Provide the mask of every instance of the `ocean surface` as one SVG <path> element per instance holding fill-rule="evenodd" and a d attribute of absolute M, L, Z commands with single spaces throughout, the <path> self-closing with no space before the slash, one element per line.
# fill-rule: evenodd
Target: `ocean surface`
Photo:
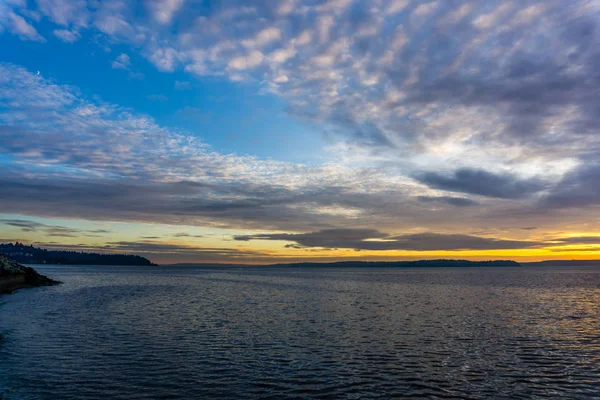
<path fill-rule="evenodd" d="M 583 399 L 600 398 L 600 268 L 583 268 L 346 269 L 336 268 L 202 268 L 51 266 L 35 266 L 42 272 L 65 282 L 60 286 L 25 290 L 0 298 L 0 399 L 231 399 L 260 398 L 285 399 L 332 398 L 362 399 L 375 398 L 546 398 Z"/>

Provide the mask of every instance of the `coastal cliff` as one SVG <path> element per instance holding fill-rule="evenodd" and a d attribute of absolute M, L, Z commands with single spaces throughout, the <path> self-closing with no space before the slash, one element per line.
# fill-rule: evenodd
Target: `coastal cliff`
<path fill-rule="evenodd" d="M 17 263 L 0 253 L 0 294 L 9 294 L 18 289 L 30 287 L 48 286 L 58 284 L 59 282 L 49 278 L 40 274 L 32 268 L 21 265 Z"/>

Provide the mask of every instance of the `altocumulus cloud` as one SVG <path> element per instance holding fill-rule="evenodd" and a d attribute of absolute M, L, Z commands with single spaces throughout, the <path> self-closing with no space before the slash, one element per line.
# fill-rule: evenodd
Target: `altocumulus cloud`
<path fill-rule="evenodd" d="M 233 80 L 264 82 L 265 89 L 285 98 L 297 114 L 341 125 L 337 131 L 352 143 L 377 147 L 403 148 L 435 142 L 454 143 L 470 150 L 472 157 L 483 159 L 493 145 L 498 159 L 508 150 L 527 149 L 525 156 L 552 157 L 572 156 L 592 145 L 597 146 L 596 132 L 600 122 L 594 100 L 600 83 L 598 79 L 598 7 L 596 2 L 551 0 L 516 3 L 497 0 L 481 1 L 398 1 L 372 0 L 367 4 L 357 0 L 214 1 L 201 8 L 183 0 L 161 1 L 98 1 L 93 3 L 46 0 L 34 3 L 10 2 L 2 6 L 7 30 L 26 39 L 41 40 L 29 15 L 39 13 L 59 27 L 72 25 L 77 31 L 90 30 L 116 43 L 132 45 L 161 71 L 183 70 L 196 75 L 225 75 Z M 487 149 L 479 149 L 476 143 L 487 143 Z M 577 144 L 572 143 L 572 134 L 579 137 Z"/>
<path fill-rule="evenodd" d="M 414 173 L 403 174 L 403 170 L 352 165 L 344 162 L 332 162 L 318 167 L 218 153 L 196 138 L 172 132 L 158 125 L 150 117 L 134 114 L 115 105 L 81 99 L 74 88 L 58 85 L 17 66 L 3 63 L 0 67 L 0 136 L 0 151 L 22 162 L 8 165 L 0 171 L 0 183 L 11 190 L 0 191 L 0 203 L 5 212 L 44 216 L 148 222 L 294 231 L 305 231 L 343 226 L 368 227 L 374 224 L 392 229 L 399 225 L 429 227 L 433 230 L 441 223 L 459 230 L 465 226 L 487 225 L 489 220 L 482 220 L 488 211 L 479 207 L 479 202 L 466 198 L 443 195 L 436 191 L 460 192 L 491 197 L 524 199 L 544 187 L 540 180 L 519 178 L 512 174 L 497 175 L 477 170 L 459 170 L 453 175 L 434 173 L 416 176 L 428 189 L 415 184 Z M 589 174 L 573 172 L 562 179 L 549 193 L 557 195 L 568 182 L 584 179 Z M 502 205 L 494 205 L 494 218 L 504 218 Z M 512 223 L 522 226 L 524 219 L 522 214 Z M 582 191 L 592 186 L 580 185 Z M 436 204 L 434 210 L 426 204 Z"/>
<path fill-rule="evenodd" d="M 0 170 L 0 183 L 11 190 L 0 191 L 0 202 L 5 212 L 61 217 L 71 217 L 104 220 L 116 218 L 130 221 L 280 228 L 292 229 L 343 224 L 349 217 L 341 211 L 347 208 L 375 217 L 396 214 L 402 209 L 413 207 L 416 214 L 418 202 L 411 205 L 409 193 L 401 183 L 407 179 L 390 174 L 333 163 L 320 166 L 311 166 L 216 153 L 198 139 L 172 132 L 158 125 L 149 117 L 135 114 L 111 104 L 82 100 L 75 89 L 55 84 L 14 65 L 4 64 L 0 66 L 0 105 L 4 111 L 0 113 L 0 151 L 22 162 L 17 165 L 11 164 Z M 399 204 L 401 197 L 407 200 L 406 204 Z"/>
<path fill-rule="evenodd" d="M 344 156 L 325 165 L 311 166 L 217 153 L 202 141 L 161 127 L 151 118 L 99 101 L 83 100 L 75 88 L 62 86 L 15 65 L 0 64 L 0 153 L 20 161 L 1 170 L 0 179 L 7 191 L 0 191 L 2 210 L 40 215 L 228 226 L 307 232 L 341 226 L 364 228 L 374 225 L 391 232 L 395 226 L 419 226 L 434 231 L 437 225 L 458 230 L 501 221 L 507 226 L 539 225 L 534 215 L 558 211 L 553 221 L 560 221 L 566 211 L 570 222 L 584 224 L 599 203 L 596 156 L 600 151 L 600 114 L 596 95 L 600 89 L 599 8 L 596 2 L 551 0 L 526 2 L 484 1 L 369 1 L 336 0 L 302 1 L 214 1 L 201 8 L 188 1 L 74 1 L 42 0 L 35 2 L 3 2 L 0 6 L 2 32 L 30 41 L 46 42 L 43 24 L 48 24 L 56 37 L 68 43 L 82 40 L 87 32 L 150 62 L 165 73 L 178 70 L 193 76 L 222 76 L 237 82 L 253 82 L 284 100 L 293 114 L 320 124 Z M 466 237 L 438 237 L 449 246 L 502 246 L 501 240 L 482 238 L 479 243 Z M 420 239 L 393 235 L 369 246 L 414 246 Z M 115 66 L 126 69 L 130 64 L 123 56 Z M 453 193 L 478 196 L 476 201 Z"/>

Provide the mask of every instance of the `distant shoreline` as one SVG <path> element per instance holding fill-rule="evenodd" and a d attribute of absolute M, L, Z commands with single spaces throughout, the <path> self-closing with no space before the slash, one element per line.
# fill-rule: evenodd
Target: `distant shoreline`
<path fill-rule="evenodd" d="M 52 265 L 75 266 L 107 266 L 150 267 L 204 267 L 208 268 L 221 267 L 255 267 L 259 268 L 264 267 L 291 268 L 297 267 L 302 268 L 377 268 L 381 267 L 390 268 L 496 268 L 519 267 L 565 267 L 596 266 L 600 267 L 600 260 L 549 260 L 534 262 L 519 262 L 513 261 L 509 264 L 499 264 L 483 265 L 479 262 L 464 263 L 459 265 L 455 264 L 443 264 L 435 265 L 422 262 L 427 260 L 417 260 L 419 261 L 397 262 L 352 262 L 318 262 L 296 263 L 254 264 L 230 263 L 184 263 L 162 264 L 151 263 L 149 264 L 111 264 L 89 263 L 23 263 L 29 265 Z M 450 261 L 463 261 L 461 260 L 447 260 Z"/>
<path fill-rule="evenodd" d="M 531 262 L 519 262 L 512 260 L 492 260 L 476 261 L 460 259 L 432 259 L 401 261 L 337 261 L 274 263 L 269 264 L 235 263 L 222 262 L 218 263 L 183 263 L 157 264 L 142 256 L 130 254 L 116 254 L 94 253 L 54 250 L 48 250 L 18 243 L 0 243 L 0 251 L 19 263 L 30 265 L 62 265 L 85 266 L 148 266 L 171 267 L 203 267 L 207 268 L 228 267 L 317 268 L 453 268 L 466 267 L 479 268 L 502 267 L 533 267 L 572 266 L 600 266 L 600 260 L 547 260 Z"/>
<path fill-rule="evenodd" d="M 144 257 L 136 255 L 124 254 L 114 254 L 96 253 L 56 250 L 49 250 L 32 246 L 28 246 L 18 242 L 16 243 L 0 243 L 0 253 L 3 253 L 17 262 L 22 264 L 37 265 L 51 264 L 58 265 L 125 265 L 152 266 L 156 265 Z"/>
<path fill-rule="evenodd" d="M 600 260 L 551 260 L 535 262 L 518 262 L 510 260 L 490 261 L 446 260 L 419 260 L 415 261 L 386 261 L 382 262 L 372 261 L 311 262 L 303 263 L 248 264 L 216 263 L 189 263 L 159 264 L 160 267 L 197 267 L 201 268 L 230 267 L 254 267 L 301 268 L 491 268 L 524 267 L 581 266 L 596 266 L 600 267 Z"/>
<path fill-rule="evenodd" d="M 435 260 L 395 261 L 387 261 L 383 262 L 373 261 L 350 261 L 328 262 L 312 262 L 290 263 L 260 264 L 237 264 L 215 263 L 187 263 L 165 264 L 159 265 L 163 267 L 271 267 L 292 268 L 296 267 L 309 268 L 325 268 L 329 267 L 340 268 L 373 268 L 382 267 L 405 268 L 450 268 L 473 267 L 479 268 L 502 267 L 521 267 L 520 263 L 510 260 L 471 261 L 469 260 L 445 259 L 439 259 Z"/>
<path fill-rule="evenodd" d="M 544 260 L 546 261 L 530 262 L 525 262 L 519 263 L 523 266 L 527 267 L 531 267 L 538 266 L 536 267 L 551 266 L 600 266 L 600 260 Z"/>

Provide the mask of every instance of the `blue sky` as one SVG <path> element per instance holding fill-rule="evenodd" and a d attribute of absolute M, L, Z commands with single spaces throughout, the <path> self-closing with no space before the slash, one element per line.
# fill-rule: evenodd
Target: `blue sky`
<path fill-rule="evenodd" d="M 166 74 L 159 71 L 144 58 L 136 54 L 129 55 L 128 46 L 116 45 L 107 51 L 94 41 L 93 35 L 84 36 L 75 43 L 66 43 L 51 34 L 52 27 L 42 23 L 41 33 L 50 32 L 47 43 L 21 40 L 17 37 L 6 35 L 2 37 L 4 50 L 0 56 L 0 61 L 18 64 L 64 84 L 77 87 L 83 97 L 101 99 L 152 116 L 159 124 L 199 137 L 219 151 L 246 154 L 305 162 L 317 162 L 324 144 L 318 128 L 289 114 L 284 103 L 271 93 L 262 93 L 258 84 L 233 83 L 221 77 L 191 78 L 182 71 Z M 123 68 L 115 68 L 111 65 L 120 54 L 126 54 L 129 64 Z"/>
<path fill-rule="evenodd" d="M 406 0 L 258 0 L 254 1 L 138 0 L 5 0 L 0 5 L 0 162 L 1 205 L 0 240 L 24 240 L 46 246 L 139 252 L 166 260 L 257 261 L 288 259 L 394 259 L 435 257 L 591 258 L 600 256 L 598 235 L 600 124 L 597 94 L 600 87 L 599 6 L 594 1 Z"/>

